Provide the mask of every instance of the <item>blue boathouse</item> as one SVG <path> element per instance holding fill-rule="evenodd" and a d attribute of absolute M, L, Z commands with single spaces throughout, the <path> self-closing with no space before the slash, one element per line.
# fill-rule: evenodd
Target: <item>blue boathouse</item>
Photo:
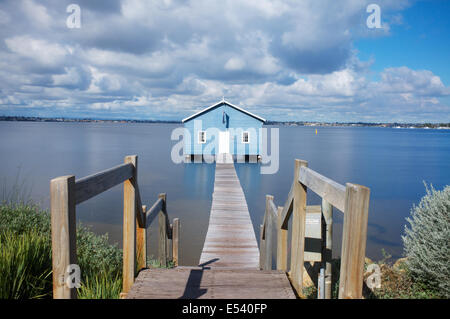
<path fill-rule="evenodd" d="M 211 158 L 216 158 L 220 154 L 230 155 L 238 161 L 246 161 L 255 162 L 260 159 L 261 149 L 260 137 L 262 125 L 267 121 L 260 117 L 224 100 L 206 108 L 182 120 L 185 128 L 184 145 L 184 154 L 186 158 L 192 160 Z"/>

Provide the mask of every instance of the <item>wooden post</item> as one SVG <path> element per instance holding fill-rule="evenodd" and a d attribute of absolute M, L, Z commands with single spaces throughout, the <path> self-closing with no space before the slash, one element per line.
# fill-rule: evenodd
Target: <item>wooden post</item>
<path fill-rule="evenodd" d="M 134 282 L 136 267 L 136 191 L 135 187 L 137 180 L 137 156 L 125 156 L 125 163 L 132 163 L 134 167 L 133 177 L 131 179 L 124 181 L 124 200 L 123 223 L 123 293 L 127 294 Z"/>
<path fill-rule="evenodd" d="M 173 251 L 173 242 L 172 238 L 173 234 L 173 226 L 172 224 L 168 224 L 167 245 L 166 246 L 167 250 L 166 257 L 167 255 L 167 260 L 169 261 L 173 259 L 172 253 Z M 166 221 L 168 223 L 168 217 Z"/>
<path fill-rule="evenodd" d="M 159 194 L 158 198 L 162 198 L 163 199 L 163 203 L 162 208 L 158 215 L 159 232 L 158 249 L 158 254 L 160 265 L 164 267 L 167 267 L 167 227 L 165 211 L 166 211 L 166 194 Z"/>
<path fill-rule="evenodd" d="M 364 186 L 346 183 L 345 204 L 341 258 L 339 297 L 347 299 L 354 298 L 362 298 L 363 279 L 368 217 L 369 200 L 370 194 L 370 189 Z"/>
<path fill-rule="evenodd" d="M 321 268 L 319 272 L 318 280 L 318 284 L 317 299 L 325 299 L 324 288 L 325 290 L 325 273 L 324 268 Z"/>
<path fill-rule="evenodd" d="M 75 192 L 75 176 L 64 176 L 51 180 L 50 185 L 51 226 L 52 250 L 53 286 L 53 299 L 73 299 L 77 298 L 76 288 L 69 288 L 65 281 L 67 274 L 67 267 L 72 264 L 77 264 L 76 239 L 76 215 Z"/>
<path fill-rule="evenodd" d="M 266 195 L 266 203 L 265 214 L 266 218 L 265 223 L 266 223 L 265 230 L 265 249 L 264 270 L 272 270 L 272 260 L 273 238 L 273 219 L 270 205 L 270 201 L 273 201 L 274 197 L 270 195 Z"/>
<path fill-rule="evenodd" d="M 262 270 L 264 269 L 264 265 L 266 250 L 266 242 L 264 236 L 264 225 L 260 225 L 260 270 Z"/>
<path fill-rule="evenodd" d="M 332 205 L 326 201 L 327 200 L 322 199 L 322 268 L 324 268 L 324 293 L 323 295 L 325 299 L 331 299 L 332 285 L 332 263 L 331 265 L 332 257 L 332 209 Z"/>
<path fill-rule="evenodd" d="M 147 242 L 146 227 L 139 227 L 139 225 L 136 221 L 136 233 L 137 261 L 137 269 L 140 270 L 144 268 L 147 268 Z M 144 204 L 142 207 L 142 211 L 144 212 L 143 217 L 144 225 L 146 225 L 146 219 L 145 221 L 146 216 L 145 214 L 146 210 L 146 206 Z"/>
<path fill-rule="evenodd" d="M 278 207 L 277 216 L 277 270 L 280 270 L 287 271 L 287 249 L 288 233 L 288 229 L 283 229 L 282 226 L 282 218 L 281 214 L 283 209 L 283 207 Z"/>
<path fill-rule="evenodd" d="M 305 232 L 306 210 L 306 204 L 307 190 L 305 186 L 299 182 L 299 178 L 300 168 L 303 166 L 307 167 L 308 163 L 305 161 L 295 159 L 294 184 L 294 198 L 292 215 L 293 215 L 292 229 L 291 248 L 291 266 L 290 268 L 291 282 L 300 297 L 303 295 L 302 290 L 303 286 L 304 254 Z"/>
<path fill-rule="evenodd" d="M 172 249 L 173 263 L 176 268 L 179 264 L 179 245 L 180 229 L 180 225 L 179 218 L 174 218 L 173 221 L 172 240 L 173 247 Z"/>

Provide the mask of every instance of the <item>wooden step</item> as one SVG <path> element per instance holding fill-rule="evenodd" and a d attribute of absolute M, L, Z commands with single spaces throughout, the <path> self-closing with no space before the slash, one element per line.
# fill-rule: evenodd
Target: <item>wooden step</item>
<path fill-rule="evenodd" d="M 219 299 L 294 299 L 296 298 L 288 279 L 285 273 L 281 271 L 265 271 L 249 269 L 223 268 L 210 268 L 206 267 L 178 267 L 171 269 L 147 269 L 140 272 L 134 284 L 125 298 L 130 299 Z"/>

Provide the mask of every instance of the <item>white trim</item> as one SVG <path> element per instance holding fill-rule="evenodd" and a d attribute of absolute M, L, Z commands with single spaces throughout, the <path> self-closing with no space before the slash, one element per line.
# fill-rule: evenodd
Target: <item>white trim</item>
<path fill-rule="evenodd" d="M 198 131 L 198 144 L 205 144 L 206 142 L 206 131 Z M 203 132 L 204 136 L 204 141 L 201 140 L 200 137 Z"/>
<path fill-rule="evenodd" d="M 224 100 L 223 100 L 200 111 L 182 120 L 182 124 L 183 123 L 203 113 L 208 111 L 213 108 L 218 106 L 221 104 L 226 104 L 236 109 L 253 117 L 263 122 L 267 122 L 266 121 L 265 119 L 254 114 L 239 107 L 228 102 Z"/>
<path fill-rule="evenodd" d="M 241 138 L 241 142 L 244 144 L 249 144 L 250 142 L 250 132 L 248 131 L 243 131 L 242 134 Z M 247 142 L 244 141 L 244 134 L 247 133 Z"/>

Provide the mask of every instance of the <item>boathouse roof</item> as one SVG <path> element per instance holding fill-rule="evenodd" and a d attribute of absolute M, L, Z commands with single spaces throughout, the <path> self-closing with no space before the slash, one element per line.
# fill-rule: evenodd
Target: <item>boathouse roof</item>
<path fill-rule="evenodd" d="M 266 121 L 265 119 L 250 112 L 244 109 L 230 103 L 224 99 L 223 100 L 200 111 L 182 120 L 182 124 L 197 117 L 211 110 L 224 104 L 229 106 L 237 110 L 254 118 L 264 123 Z"/>

